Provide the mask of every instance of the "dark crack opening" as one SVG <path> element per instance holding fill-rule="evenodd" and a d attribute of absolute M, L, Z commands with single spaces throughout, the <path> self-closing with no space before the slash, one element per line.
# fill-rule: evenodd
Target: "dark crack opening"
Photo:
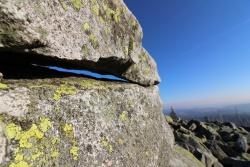
<path fill-rule="evenodd" d="M 8 51 L 3 51 L 5 52 L 0 52 L 0 71 L 3 75 L 3 79 L 39 79 L 54 78 L 73 77 L 71 76 L 79 77 L 83 77 L 101 80 L 115 81 L 124 82 L 128 82 L 128 81 L 106 72 L 105 68 L 118 69 L 118 73 L 122 73 L 126 69 L 126 65 L 124 69 L 124 63 L 122 66 L 116 61 L 109 59 L 105 59 L 101 60 L 95 64 L 96 63 L 90 62 L 86 62 L 71 60 L 67 60 L 41 55 L 30 53 L 20 53 Z"/>

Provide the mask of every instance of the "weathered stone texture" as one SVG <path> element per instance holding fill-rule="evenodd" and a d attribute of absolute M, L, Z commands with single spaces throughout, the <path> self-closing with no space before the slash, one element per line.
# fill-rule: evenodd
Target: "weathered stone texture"
<path fill-rule="evenodd" d="M 205 167 L 205 165 L 203 164 L 197 159 L 196 158 L 192 153 L 177 145 L 175 145 L 174 148 L 171 160 L 170 159 L 170 163 L 171 167 Z"/>
<path fill-rule="evenodd" d="M 8 166 L 15 167 L 18 165 L 25 165 L 37 167 L 42 166 L 54 166 L 75 167 L 86 166 L 90 167 L 103 166 L 112 166 L 127 167 L 131 166 L 165 167 L 169 166 L 170 156 L 174 141 L 173 135 L 161 112 L 162 106 L 157 87 L 155 86 L 146 88 L 133 84 L 105 81 L 100 81 L 82 78 L 65 78 L 63 79 L 25 80 L 5 80 L 0 84 L 5 85 L 0 88 L 0 99 L 3 104 L 7 98 L 12 98 L 12 105 L 7 105 L 0 108 L 1 118 L 1 131 L 0 142 L 2 143 L 0 153 L 1 166 Z M 22 101 L 23 105 L 14 105 L 21 102 Z M 22 106 L 19 112 L 18 109 Z"/>
<path fill-rule="evenodd" d="M 112 74 L 117 76 L 142 85 L 153 85 L 160 82 L 155 61 L 151 57 L 148 53 L 142 46 L 142 30 L 137 20 L 128 9 L 122 0 L 104 0 L 100 1 L 94 0 L 45 0 L 41 1 L 29 0 L 0 0 L 0 51 L 9 51 L 30 54 L 35 58 L 39 55 L 45 58 L 54 58 L 53 66 L 58 64 L 60 60 L 66 60 L 72 63 L 70 68 L 82 68 L 97 72 L 108 74 Z M 52 62 L 46 62 L 50 66 Z M 61 66 L 65 66 L 66 63 L 62 63 Z M 35 63 L 43 63 L 39 61 Z"/>

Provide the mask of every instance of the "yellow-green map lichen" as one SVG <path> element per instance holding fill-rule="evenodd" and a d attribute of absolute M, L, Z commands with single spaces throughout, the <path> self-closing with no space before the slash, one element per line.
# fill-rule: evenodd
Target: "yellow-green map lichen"
<path fill-rule="evenodd" d="M 38 119 L 37 123 L 32 123 L 29 128 L 23 128 L 20 124 L 11 122 L 6 124 L 4 129 L 5 135 L 9 141 L 17 144 L 12 148 L 15 148 L 13 154 L 13 158 L 9 164 L 10 167 L 34 167 L 39 164 L 41 164 L 47 161 L 51 161 L 60 157 L 61 153 L 60 152 L 61 147 L 60 144 L 63 140 L 69 144 L 67 152 L 71 156 L 74 161 L 78 160 L 79 154 L 79 149 L 78 144 L 74 136 L 73 125 L 68 123 L 64 124 L 60 129 L 57 124 L 57 128 L 56 128 L 50 118 L 42 117 Z M 64 135 L 59 135 L 57 138 L 52 132 L 53 129 L 63 133 L 67 136 L 65 138 Z M 63 151 L 62 154 L 68 154 Z M 5 124 L 5 120 L 1 123 Z"/>
<path fill-rule="evenodd" d="M 71 124 L 65 124 L 63 128 L 63 130 L 67 136 L 69 136 L 73 134 L 73 125 Z"/>
<path fill-rule="evenodd" d="M 61 99 L 63 95 L 75 95 L 77 91 L 77 90 L 74 86 L 64 85 L 60 85 L 62 86 L 58 87 L 54 94 L 54 95 L 53 99 L 57 101 Z"/>
<path fill-rule="evenodd" d="M 98 166 L 107 165 L 106 160 L 110 161 L 109 165 L 126 166 L 133 166 L 135 162 L 142 166 L 146 166 L 151 163 L 156 164 L 159 162 L 151 155 L 162 156 L 168 154 L 168 150 L 164 148 L 165 144 L 170 140 L 165 137 L 159 135 L 165 134 L 169 135 L 170 130 L 163 126 L 165 119 L 160 115 L 161 111 L 161 107 L 157 108 L 161 103 L 156 87 L 150 87 L 146 88 L 140 85 L 116 81 L 104 81 L 79 77 L 68 77 L 64 78 L 57 78 L 28 80 L 24 79 L 16 80 L 4 80 L 3 82 L 10 87 L 6 90 L 0 90 L 2 94 L 11 96 L 12 92 L 19 94 L 13 98 L 13 102 L 23 98 L 23 93 L 18 91 L 21 89 L 29 92 L 26 99 L 31 100 L 28 112 L 21 116 L 11 116 L 7 114 L 0 114 L 1 122 L 6 142 L 6 159 L 3 159 L 3 166 L 9 167 L 10 166 L 15 167 L 26 166 L 33 167 L 52 166 L 56 167 L 83 166 L 94 166 Z M 57 102 L 53 98 L 55 95 L 59 97 Z M 122 157 L 122 160 L 118 159 L 115 157 Z M 164 156 L 160 161 L 165 161 Z"/>
<path fill-rule="evenodd" d="M 83 4 L 81 0 L 71 0 L 73 6 L 75 10 L 79 11 L 83 6 Z"/>
<path fill-rule="evenodd" d="M 70 152 L 72 155 L 74 160 L 77 160 L 79 155 L 78 153 L 79 149 L 78 147 L 74 146 L 72 146 L 70 150 Z"/>
<path fill-rule="evenodd" d="M 110 153 L 114 152 L 113 151 L 113 146 L 108 140 L 106 137 L 102 137 L 100 142 L 102 147 Z"/>
<path fill-rule="evenodd" d="M 127 121 L 128 121 L 129 117 L 128 119 L 128 115 L 126 111 L 124 111 L 120 114 L 119 119 L 124 122 Z"/>
<path fill-rule="evenodd" d="M 3 89 L 8 89 L 8 85 L 1 83 L 0 84 L 0 90 Z"/>
<path fill-rule="evenodd" d="M 52 123 L 51 123 L 50 119 L 46 118 L 41 118 L 40 127 L 40 128 L 42 132 L 46 132 L 52 127 Z"/>

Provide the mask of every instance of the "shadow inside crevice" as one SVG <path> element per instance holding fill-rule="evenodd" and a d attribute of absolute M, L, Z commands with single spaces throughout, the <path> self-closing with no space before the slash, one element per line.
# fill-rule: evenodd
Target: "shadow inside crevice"
<path fill-rule="evenodd" d="M 98 68 L 93 72 L 89 72 L 91 68 L 95 69 L 95 65 L 92 63 L 61 59 L 56 58 L 48 57 L 42 55 L 27 53 L 16 53 L 7 51 L 9 52 L 0 52 L 0 71 L 3 75 L 3 79 L 39 79 L 54 78 L 77 77 L 82 77 L 101 80 L 107 81 L 122 82 L 127 82 L 127 81 L 117 77 L 113 75 L 106 76 L 107 73 L 103 72 L 100 66 L 100 72 L 96 73 L 95 72 L 98 71 Z M 111 61 L 106 60 L 106 62 L 112 65 Z M 84 66 L 90 67 L 89 68 L 84 69 Z M 126 69 L 118 68 L 122 71 L 121 72 Z"/>

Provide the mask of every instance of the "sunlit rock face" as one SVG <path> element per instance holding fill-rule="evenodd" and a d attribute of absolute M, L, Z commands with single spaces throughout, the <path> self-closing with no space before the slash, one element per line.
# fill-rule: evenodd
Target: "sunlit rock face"
<path fill-rule="evenodd" d="M 4 0 L 0 0 L 0 51 L 9 51 L 17 53 L 25 53 L 33 56 L 32 62 L 48 65 L 55 65 L 66 66 L 70 68 L 78 68 L 87 69 L 91 71 L 107 74 L 112 74 L 138 84 L 146 86 L 158 84 L 160 81 L 157 70 L 156 64 L 152 58 L 142 46 L 142 30 L 137 20 L 128 9 L 122 0 L 104 0 L 100 1 L 94 0 L 57 0 L 53 1 L 49 0 L 38 1 L 30 0 L 18 0 L 12 1 Z M 50 61 L 35 61 L 37 57 L 47 60 L 51 57 Z M 61 60 L 68 60 L 68 65 L 61 63 Z"/>
<path fill-rule="evenodd" d="M 174 138 L 172 133 L 162 114 L 162 107 L 157 86 L 146 88 L 138 85 L 119 82 L 107 81 L 101 81 L 83 78 L 67 78 L 63 79 L 11 80 L 5 80 L 1 82 L 0 93 L 1 104 L 5 102 L 7 104 L 0 107 L 1 119 L 0 129 L 1 155 L 1 165 L 6 166 L 24 165 L 37 167 L 42 166 L 74 166 L 78 167 L 85 166 L 93 167 L 100 166 L 138 166 L 165 167 L 169 165 L 171 150 L 173 146 Z M 9 104 L 9 99 L 12 99 L 12 105 Z"/>
<path fill-rule="evenodd" d="M 174 149 L 174 136 L 162 113 L 162 104 L 157 85 L 160 81 L 156 64 L 149 54 L 142 46 L 142 30 L 137 20 L 127 8 L 122 0 L 45 0 L 41 1 L 27 0 L 0 0 L 0 166 L 7 167 L 132 167 L 170 167 Z M 47 66 L 55 66 L 74 70 L 81 69 L 98 73 L 113 75 L 125 80 L 94 79 L 92 77 L 66 73 L 53 70 Z"/>

